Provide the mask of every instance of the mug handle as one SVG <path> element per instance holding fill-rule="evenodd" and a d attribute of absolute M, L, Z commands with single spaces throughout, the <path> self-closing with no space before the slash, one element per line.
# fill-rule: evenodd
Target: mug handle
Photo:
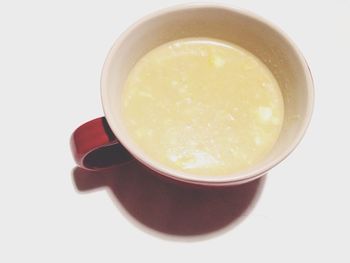
<path fill-rule="evenodd" d="M 80 167 L 89 170 L 98 170 L 113 167 L 125 163 L 133 159 L 131 155 L 122 145 L 117 139 L 110 128 L 105 117 L 100 117 L 87 122 L 76 129 L 72 134 L 70 142 L 71 148 L 76 164 Z"/>

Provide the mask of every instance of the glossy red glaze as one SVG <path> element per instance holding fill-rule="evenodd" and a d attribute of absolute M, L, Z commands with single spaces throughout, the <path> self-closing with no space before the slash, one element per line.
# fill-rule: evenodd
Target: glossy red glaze
<path fill-rule="evenodd" d="M 128 152 L 119 142 L 109 127 L 105 117 L 100 117 L 86 123 L 77 128 L 72 135 L 70 143 L 74 158 L 78 166 L 90 170 L 95 170 L 102 169 L 121 164 L 131 160 L 132 158 Z"/>
<path fill-rule="evenodd" d="M 73 178 L 76 188 L 80 191 L 88 191 L 108 187 L 112 200 L 117 200 L 117 207 L 123 206 L 124 208 L 121 212 L 125 211 L 144 226 L 162 233 L 179 236 L 194 236 L 206 234 L 225 228 L 227 230 L 240 222 L 248 215 L 258 200 L 264 186 L 265 176 L 246 184 L 216 187 L 201 186 L 173 180 L 154 172 L 136 160 L 134 160 L 124 165 L 101 171 L 89 171 L 76 167 L 73 172 Z"/>

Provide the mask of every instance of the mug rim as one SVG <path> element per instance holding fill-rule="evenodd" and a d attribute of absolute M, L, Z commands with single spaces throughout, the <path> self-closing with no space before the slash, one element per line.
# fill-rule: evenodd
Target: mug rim
<path fill-rule="evenodd" d="M 230 6 L 224 4 L 206 3 L 187 3 L 173 6 L 157 10 L 152 12 L 147 15 L 142 17 L 126 29 L 114 42 L 104 62 L 100 81 L 101 99 L 104 113 L 111 129 L 120 143 L 140 162 L 159 174 L 181 181 L 205 185 L 224 185 L 244 183 L 258 178 L 266 174 L 270 170 L 289 156 L 299 144 L 304 136 L 310 122 L 314 106 L 314 83 L 311 71 L 304 57 L 299 49 L 284 31 L 264 18 L 248 10 Z M 306 92 L 308 95 L 308 101 L 305 112 L 305 117 L 300 129 L 291 143 L 274 159 L 256 169 L 233 173 L 229 175 L 215 177 L 215 178 L 203 176 L 193 175 L 164 166 L 156 161 L 150 160 L 145 160 L 140 152 L 130 146 L 119 132 L 119 130 L 111 118 L 107 104 L 108 99 L 107 86 L 107 79 L 106 74 L 112 61 L 113 55 L 129 34 L 140 25 L 153 18 L 159 16 L 169 13 L 179 11 L 183 11 L 191 9 L 209 9 L 220 9 L 243 15 L 255 20 L 260 23 L 272 29 L 290 44 L 298 59 L 302 67 L 303 72 L 306 77 Z"/>

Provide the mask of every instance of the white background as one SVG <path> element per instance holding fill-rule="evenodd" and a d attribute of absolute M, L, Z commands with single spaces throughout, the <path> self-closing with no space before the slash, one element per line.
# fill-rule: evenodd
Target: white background
<path fill-rule="evenodd" d="M 100 103 L 99 86 L 100 72 L 107 52 L 118 35 L 137 19 L 154 10 L 185 1 L 8 1 L 0 0 L 0 89 L 1 139 L 0 150 L 1 159 L 0 208 L 0 262 L 165 262 L 350 262 L 350 173 L 348 168 L 350 143 L 350 91 L 350 0 L 315 1 L 240 0 L 222 1 L 258 13 L 279 26 L 297 43 L 308 61 L 314 77 L 316 97 L 313 119 L 304 140 L 293 154 L 269 174 L 261 196 L 252 212 L 236 226 L 199 238 L 176 238 L 157 234 L 142 227 L 123 212 L 107 189 L 82 193 L 77 190 L 72 177 L 74 165 L 69 146 L 70 133 L 81 123 L 104 114 Z"/>

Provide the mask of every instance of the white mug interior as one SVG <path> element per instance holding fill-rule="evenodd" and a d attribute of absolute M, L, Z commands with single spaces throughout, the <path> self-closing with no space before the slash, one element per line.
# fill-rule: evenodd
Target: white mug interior
<path fill-rule="evenodd" d="M 274 166 L 288 156 L 301 140 L 310 120 L 313 106 L 313 86 L 311 74 L 305 60 L 296 46 L 283 32 L 265 20 L 249 12 L 214 4 L 189 4 L 162 10 L 147 16 L 130 27 L 113 45 L 108 55 L 103 68 L 101 80 L 101 90 L 102 102 L 106 118 L 112 130 L 119 140 L 132 155 L 150 168 L 167 176 L 180 180 L 206 184 L 232 184 L 245 182 L 263 175 Z M 124 83 L 130 70 L 143 55 L 152 49 L 166 42 L 187 37 L 207 37 L 220 39 L 237 44 L 254 54 L 265 63 L 277 79 L 283 95 L 285 110 L 285 118 L 279 138 L 272 150 L 263 160 L 246 170 L 229 175 L 221 176 L 203 176 L 190 174 L 172 169 L 150 158 L 130 138 L 122 120 L 121 111 L 121 94 Z"/>

